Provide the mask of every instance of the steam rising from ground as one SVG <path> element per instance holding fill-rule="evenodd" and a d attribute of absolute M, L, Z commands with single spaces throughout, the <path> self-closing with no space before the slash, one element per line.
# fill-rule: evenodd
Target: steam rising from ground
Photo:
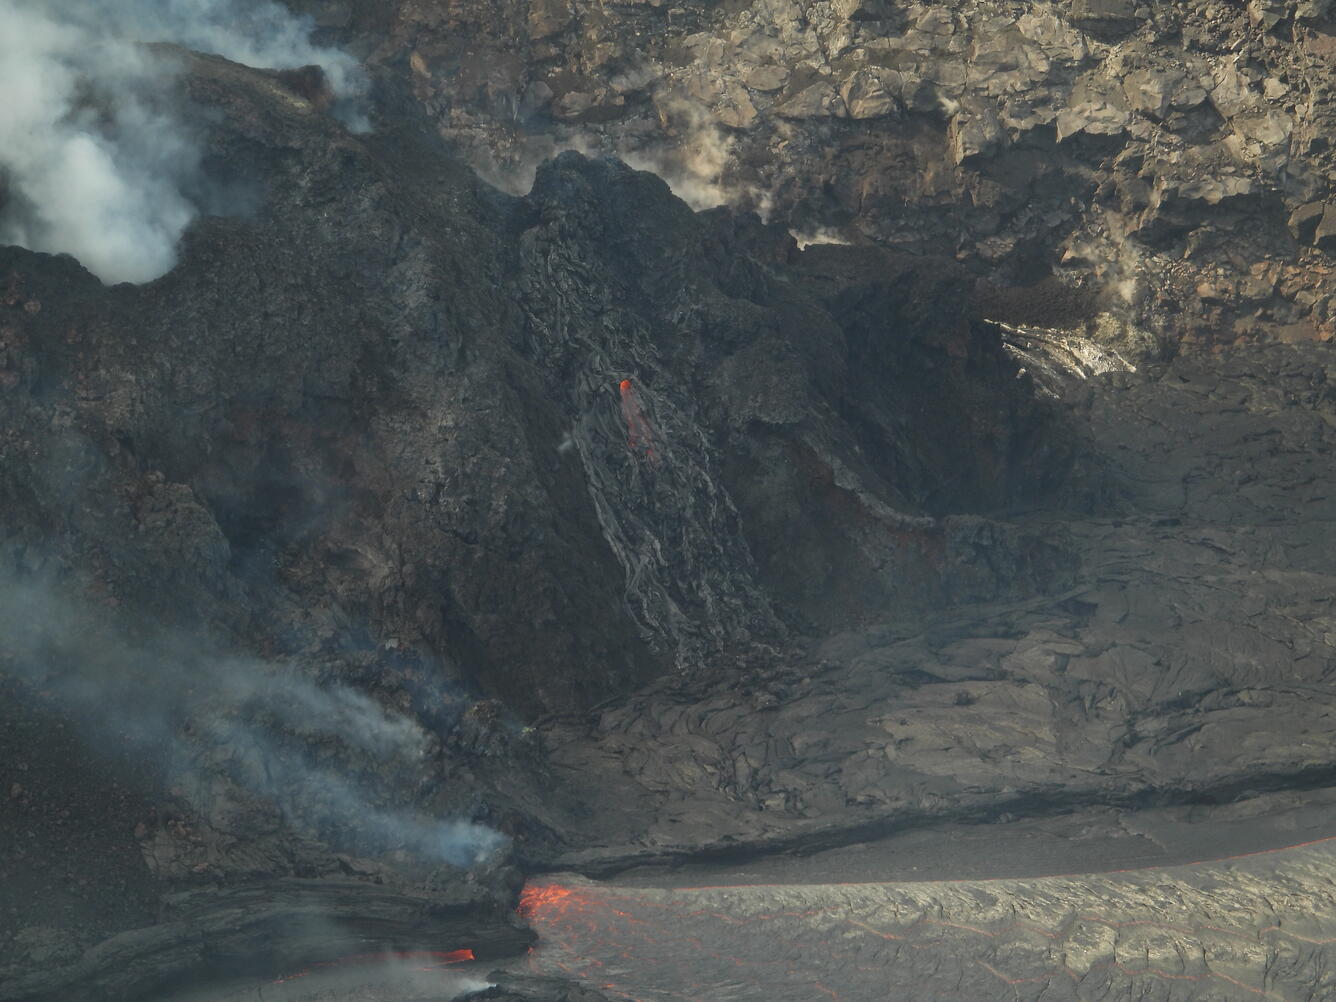
<path fill-rule="evenodd" d="M 260 985 L 251 979 L 240 979 L 232 985 L 210 981 L 206 987 L 185 989 L 154 997 L 160 1002 L 279 1002 L 312 1002 L 316 1000 L 394 1000 L 398 1002 L 450 1002 L 493 987 L 494 983 L 465 972 L 451 969 L 454 962 L 431 954 L 412 953 L 363 958 L 353 957 L 344 962 L 318 965 Z M 331 938 L 341 939 L 347 934 L 337 926 L 329 926 L 328 933 Z M 316 939 L 319 928 L 308 931 L 308 938 Z"/>
<path fill-rule="evenodd" d="M 790 229 L 790 233 L 800 250 L 816 245 L 851 245 L 851 240 L 838 230 L 828 227 L 819 227 L 804 229 Z"/>
<path fill-rule="evenodd" d="M 320 685 L 299 673 L 298 667 L 203 653 L 194 639 L 157 636 L 135 643 L 101 617 L 48 585 L 0 578 L 0 670 L 13 669 L 34 689 L 51 694 L 87 733 L 92 745 L 127 737 L 163 755 L 172 779 L 203 814 L 234 786 L 273 805 L 292 820 L 348 839 L 340 848 L 374 852 L 403 849 L 425 859 L 466 866 L 487 860 L 506 842 L 503 836 L 484 826 L 461 820 L 443 821 L 402 806 L 412 795 L 438 742 L 413 719 L 339 683 Z M 376 773 L 361 778 L 370 762 Z"/>
<path fill-rule="evenodd" d="M 618 151 L 632 168 L 656 173 L 667 183 L 675 195 L 697 211 L 723 205 L 755 211 L 765 220 L 773 207 L 770 195 L 756 186 L 741 183 L 726 176 L 734 154 L 734 140 L 726 135 L 707 108 L 697 102 L 678 97 L 660 97 L 657 103 L 662 120 L 676 143 L 670 147 Z"/>
<path fill-rule="evenodd" d="M 0 242 L 52 253 L 71 253 L 104 282 L 146 282 L 162 275 L 175 264 L 178 239 L 198 212 L 188 197 L 199 168 L 199 144 L 171 96 L 172 58 L 136 43 L 171 42 L 259 67 L 290 68 L 313 64 L 322 66 L 337 96 L 350 101 L 364 86 L 358 66 L 347 54 L 311 45 L 309 24 L 270 0 L 121 0 L 93 3 L 82 0 L 0 0 L 0 203 Z M 354 113 L 349 125 L 365 125 Z"/>
<path fill-rule="evenodd" d="M 571 149 L 587 157 L 616 156 L 634 169 L 653 173 L 667 183 L 672 193 L 697 212 L 723 205 L 739 210 L 753 211 L 767 221 L 773 209 L 773 196 L 763 188 L 732 176 L 735 142 L 701 104 L 675 95 L 656 99 L 669 141 L 659 136 L 633 138 L 576 126 L 561 126 L 552 133 L 535 132 L 526 136 L 518 149 L 510 151 L 504 162 L 497 162 L 494 150 L 475 150 L 471 165 L 482 179 L 511 195 L 524 196 L 531 190 L 539 165 Z"/>

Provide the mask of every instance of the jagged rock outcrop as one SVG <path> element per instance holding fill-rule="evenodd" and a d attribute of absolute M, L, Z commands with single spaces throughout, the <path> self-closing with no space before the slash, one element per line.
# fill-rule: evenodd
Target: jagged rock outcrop
<path fill-rule="evenodd" d="M 1333 285 L 1328 233 L 1315 224 L 1333 199 L 1333 88 L 1328 62 L 1336 47 L 1336 26 L 1329 3 L 1090 0 L 971 0 L 967 4 L 874 0 L 766 0 L 664 3 L 603 0 L 532 0 L 329 4 L 307 0 L 329 35 L 362 47 L 385 80 L 407 87 L 441 130 L 490 175 L 523 191 L 537 159 L 560 147 L 613 152 L 661 171 L 689 201 L 758 207 L 807 238 L 863 241 L 955 258 L 1003 285 L 1028 286 L 1051 274 L 1086 293 L 1090 306 L 1178 344 L 1330 338 Z"/>

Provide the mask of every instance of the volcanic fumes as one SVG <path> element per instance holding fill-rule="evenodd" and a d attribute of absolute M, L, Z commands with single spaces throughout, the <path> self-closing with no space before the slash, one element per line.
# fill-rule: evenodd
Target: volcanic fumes
<path fill-rule="evenodd" d="M 0 89 L 6 94 L 6 113 L 0 117 L 0 242 L 52 253 L 69 253 L 105 282 L 147 282 L 163 275 L 178 263 L 178 244 L 189 225 L 201 215 L 235 215 L 255 199 L 206 178 L 198 108 L 191 108 L 178 86 L 185 70 L 185 49 L 220 54 L 243 64 L 285 70 L 290 91 L 342 117 L 355 130 L 369 127 L 359 102 L 366 85 L 362 68 L 348 54 L 310 42 L 311 24 L 272 0 L 127 0 L 113 4 L 88 4 L 70 0 L 0 0 Z"/>
<path fill-rule="evenodd" d="M 282 975 L 273 979 L 273 984 L 283 984 L 311 977 L 320 972 L 380 965 L 393 965 L 404 966 L 417 973 L 429 973 L 442 971 L 476 960 L 475 951 L 469 948 L 445 951 L 433 951 L 425 950 L 355 955 L 313 965 L 298 971 Z"/>

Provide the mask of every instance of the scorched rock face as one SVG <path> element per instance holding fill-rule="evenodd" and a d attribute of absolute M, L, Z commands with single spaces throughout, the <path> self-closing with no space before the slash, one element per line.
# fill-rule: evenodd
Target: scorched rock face
<path fill-rule="evenodd" d="M 590 705 L 678 664 L 782 635 L 774 584 L 757 575 L 757 557 L 798 587 L 830 576 L 817 550 L 906 552 L 878 569 L 843 567 L 870 590 L 853 612 L 932 583 L 926 513 L 991 507 L 1032 493 L 1062 470 L 1044 451 L 1055 438 L 994 338 L 965 318 L 965 280 L 948 267 L 857 251 L 800 261 L 785 237 L 725 214 L 697 218 L 654 177 L 570 154 L 545 167 L 528 199 L 505 199 L 405 132 L 355 138 L 324 117 L 293 113 L 241 69 L 201 58 L 189 85 L 227 112 L 209 147 L 216 169 L 264 178 L 265 204 L 252 219 L 207 219 L 192 231 L 180 268 L 152 286 L 104 288 L 70 261 L 5 250 L 8 486 L 19 538 L 53 540 L 51 559 L 78 566 L 101 553 L 95 576 L 108 593 L 182 625 L 243 633 L 285 651 L 382 658 L 387 646 L 531 714 Z M 811 615 L 801 594 L 786 594 L 790 624 Z M 793 552 L 785 535 L 802 521 L 809 551 Z M 640 374 L 633 389 L 609 393 L 629 369 Z M 114 503 L 79 504 L 92 493 Z"/>

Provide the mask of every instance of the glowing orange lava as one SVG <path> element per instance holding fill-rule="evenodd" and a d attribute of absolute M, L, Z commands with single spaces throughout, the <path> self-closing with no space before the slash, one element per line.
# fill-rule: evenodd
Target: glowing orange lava
<path fill-rule="evenodd" d="M 477 960 L 473 950 L 467 948 L 458 950 L 441 953 L 432 953 L 431 956 L 441 958 L 440 962 L 446 964 L 451 964 Z"/>
<path fill-rule="evenodd" d="M 532 919 L 544 912 L 556 910 L 563 910 L 568 906 L 576 903 L 580 900 L 571 889 L 556 884 L 546 885 L 530 885 L 525 886 L 521 893 L 518 909 L 519 915 L 526 919 Z"/>

